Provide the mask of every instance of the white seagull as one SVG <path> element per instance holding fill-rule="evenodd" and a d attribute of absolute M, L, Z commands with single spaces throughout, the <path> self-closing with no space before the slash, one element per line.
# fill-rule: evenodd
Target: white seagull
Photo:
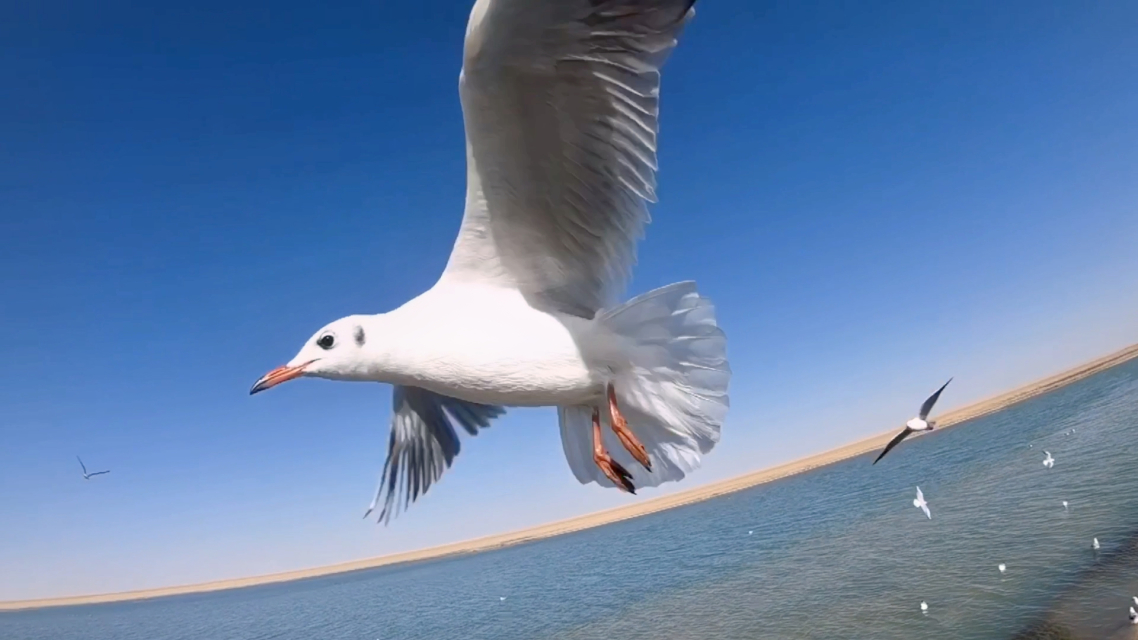
<path fill-rule="evenodd" d="M 1132 605 L 1129 609 L 1129 619 L 1131 623 L 1138 625 L 1138 610 L 1137 612 Z"/>
<path fill-rule="evenodd" d="M 576 480 L 630 492 L 684 478 L 717 443 L 728 406 L 729 367 L 724 333 L 717 325 L 714 307 L 689 281 L 673 284 L 618 303 L 635 261 L 635 246 L 649 219 L 648 203 L 655 201 L 660 70 L 693 12 L 693 0 L 476 0 L 468 21 L 459 89 L 466 131 L 467 189 L 464 215 L 447 264 L 435 286 L 387 314 L 347 316 L 317 331 L 289 363 L 266 374 L 250 390 L 251 395 L 300 376 L 393 384 L 393 414 L 387 456 L 369 513 L 381 503 L 380 522 L 407 507 L 442 477 L 460 451 L 459 429 L 475 436 L 510 406 L 557 406 L 563 451 Z"/>
<path fill-rule="evenodd" d="M 1004 563 L 1000 563 L 999 565 L 998 563 L 998 569 L 1001 574 L 1005 573 L 1006 569 L 1006 565 Z"/>
<path fill-rule="evenodd" d="M 84 463 L 79 456 L 76 456 L 82 469 L 82 474 L 84 479 L 88 480 L 92 477 L 99 475 L 106 474 L 110 472 L 110 470 L 99 471 L 88 473 Z"/>
<path fill-rule="evenodd" d="M 1049 469 L 1053 467 L 1054 463 L 1054 459 L 1050 453 L 1045 450 L 1045 458 L 1042 465 Z"/>
<path fill-rule="evenodd" d="M 1065 500 L 1061 502 L 1065 510 L 1069 509 L 1068 508 L 1068 501 Z"/>
<path fill-rule="evenodd" d="M 931 518 L 931 514 L 926 501 L 919 486 L 916 486 L 916 497 L 913 501 L 913 505 L 921 509 L 930 520 Z"/>
<path fill-rule="evenodd" d="M 922 612 L 927 612 L 928 608 L 928 606 L 927 602 L 923 601 L 920 604 L 920 608 Z"/>
<path fill-rule="evenodd" d="M 1097 538 L 1098 537 L 1094 537 L 1092 542 L 1092 546 L 1093 550 L 1097 550 L 1096 551 L 1100 549 L 1100 544 Z"/>
<path fill-rule="evenodd" d="M 874 461 L 874 465 L 893 448 L 912 433 L 916 431 L 930 431 L 935 428 L 936 422 L 927 420 L 929 414 L 943 391 L 953 379 L 951 377 L 942 387 L 925 400 L 920 409 L 918 416 L 911 419 L 906 423 L 906 428 L 889 442 L 885 448 Z"/>

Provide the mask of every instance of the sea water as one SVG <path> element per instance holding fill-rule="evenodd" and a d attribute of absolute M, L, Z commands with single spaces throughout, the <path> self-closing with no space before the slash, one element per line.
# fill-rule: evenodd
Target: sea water
<path fill-rule="evenodd" d="M 876 452 L 731 495 L 582 532 L 475 555 L 236 590 L 143 601 L 0 613 L 0 638 L 7 640 L 348 640 L 723 639 L 856 638 L 887 639 L 1138 638 L 1126 616 L 1138 578 L 1138 360 L 990 415 L 904 443 L 875 467 L 870 464 Z M 934 516 L 930 521 L 911 503 L 919 484 Z M 1045 448 L 1056 458 L 1051 470 L 1042 465 Z"/>

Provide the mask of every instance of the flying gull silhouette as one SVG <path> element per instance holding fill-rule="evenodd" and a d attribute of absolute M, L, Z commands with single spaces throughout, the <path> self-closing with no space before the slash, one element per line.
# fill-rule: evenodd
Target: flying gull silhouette
<path fill-rule="evenodd" d="M 943 391 L 953 379 L 951 378 L 945 384 L 928 398 L 924 402 L 917 417 L 910 419 L 906 424 L 906 428 L 890 441 L 885 448 L 873 462 L 874 465 L 893 448 L 912 433 L 916 431 L 930 431 L 935 428 L 936 422 L 927 420 L 929 414 Z"/>
<path fill-rule="evenodd" d="M 106 470 L 88 473 L 86 468 L 84 464 L 81 459 L 77 455 L 77 459 L 82 467 L 83 472 L 83 476 L 85 480 L 89 480 L 91 477 L 103 474 L 106 474 L 110 472 L 110 470 Z"/>

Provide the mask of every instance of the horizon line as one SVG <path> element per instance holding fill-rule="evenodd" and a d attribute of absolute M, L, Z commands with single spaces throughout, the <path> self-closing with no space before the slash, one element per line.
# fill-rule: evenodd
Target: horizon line
<path fill-rule="evenodd" d="M 607 509 L 512 531 L 424 548 L 333 564 L 261 575 L 155 588 L 94 594 L 0 601 L 0 612 L 132 601 L 236 589 L 308 579 L 384 567 L 485 552 L 585 530 L 692 504 L 748 489 L 841 462 L 879 449 L 897 433 L 895 427 L 888 431 L 784 463 L 666 495 L 645 499 L 636 503 Z M 1138 342 L 1107 355 L 1013 389 L 939 415 L 937 432 L 999 411 L 1138 358 Z M 924 437 L 927 433 L 917 433 L 912 437 Z"/>

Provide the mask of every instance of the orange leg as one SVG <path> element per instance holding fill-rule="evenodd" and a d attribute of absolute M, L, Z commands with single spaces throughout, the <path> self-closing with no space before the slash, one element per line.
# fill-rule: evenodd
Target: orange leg
<path fill-rule="evenodd" d="M 604 448 L 602 438 L 599 409 L 594 407 L 592 416 L 593 438 L 593 454 L 595 463 L 610 480 L 621 490 L 635 494 L 635 488 L 631 481 L 631 475 L 623 466 L 616 462 Z"/>
<path fill-rule="evenodd" d="M 619 410 L 613 384 L 608 384 L 607 392 L 612 428 L 625 449 L 641 464 L 649 471 L 651 471 L 651 462 L 645 447 L 628 427 L 627 422 Z"/>

